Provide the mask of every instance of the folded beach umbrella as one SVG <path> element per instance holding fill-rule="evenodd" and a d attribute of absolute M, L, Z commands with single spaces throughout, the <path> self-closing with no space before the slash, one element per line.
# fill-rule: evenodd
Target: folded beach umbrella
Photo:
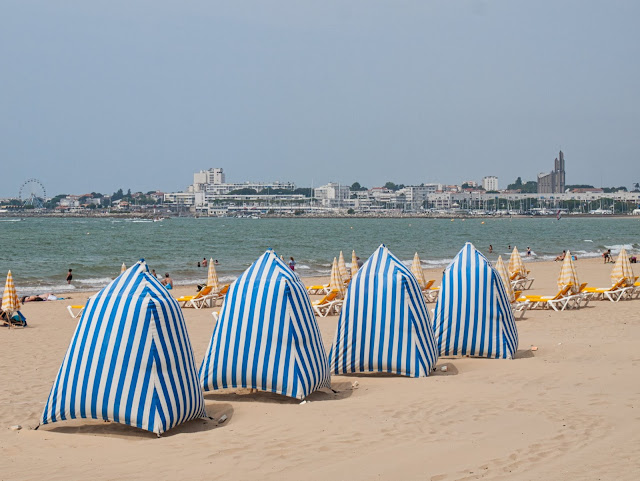
<path fill-rule="evenodd" d="M 15 286 L 12 275 L 11 271 L 9 269 L 7 276 L 3 293 L 1 307 L 3 311 L 7 313 L 11 317 L 20 307 L 20 302 L 16 292 Z"/>
<path fill-rule="evenodd" d="M 435 308 L 434 331 L 440 356 L 463 355 L 492 358 L 513 358 L 518 346 L 518 335 L 513 313 L 504 284 L 499 274 L 488 261 L 471 243 L 467 242 L 443 273 L 440 294 Z"/>
<path fill-rule="evenodd" d="M 329 357 L 330 370 L 336 375 L 356 372 L 385 372 L 414 377 L 427 376 L 435 365 L 438 357 L 428 312 L 420 287 L 411 271 L 382 244 L 357 272 L 349 285 L 339 319 L 336 333 Z"/>
<path fill-rule="evenodd" d="M 576 268 L 570 251 L 567 251 L 557 280 L 558 289 L 561 290 L 569 284 L 572 284 L 571 291 L 576 293 L 580 290 L 580 285 Z"/>
<path fill-rule="evenodd" d="M 158 434 L 189 420 L 206 416 L 203 395 L 198 382 L 196 367 L 191 344 L 180 306 L 159 281 L 149 273 L 146 263 L 142 259 L 118 277 L 88 301 L 71 341 L 43 411 L 41 425 L 76 418 L 103 419 L 132 426 Z"/>
<path fill-rule="evenodd" d="M 423 289 L 426 285 L 426 281 L 420 259 L 417 252 L 416 252 L 414 256 L 413 262 L 411 267 L 411 271 L 416 278 L 421 289 Z"/>
<path fill-rule="evenodd" d="M 218 279 L 217 274 L 213 260 L 213 258 L 211 258 L 208 265 L 208 273 L 207 286 L 211 286 L 213 291 L 218 291 L 219 289 Z"/>
<path fill-rule="evenodd" d="M 343 281 L 345 281 L 349 280 L 351 276 L 348 270 L 347 270 L 344 258 L 343 253 L 344 252 L 340 251 L 338 262 L 338 264 L 340 275 Z"/>
<path fill-rule="evenodd" d="M 305 286 L 294 272 L 271 250 L 267 250 L 230 286 L 199 372 L 200 383 L 205 391 L 242 387 L 268 391 L 300 399 L 321 388 L 330 387 L 330 378 L 326 355 L 321 336 Z"/>
<path fill-rule="evenodd" d="M 127 269 L 125 264 L 124 261 L 121 267 L 121 274 L 125 272 Z"/>
<path fill-rule="evenodd" d="M 527 277 L 527 270 L 525 267 L 521 257 L 515 245 L 510 257 L 508 267 L 508 273 L 512 276 L 516 273 L 518 274 L 517 278 L 523 278 Z"/>
<path fill-rule="evenodd" d="M 509 276 L 507 269 L 502 259 L 501 255 L 499 255 L 498 259 L 495 265 L 495 269 L 499 274 L 504 286 L 505 290 L 510 301 L 515 301 L 515 295 Z"/>
<path fill-rule="evenodd" d="M 330 285 L 329 283 L 330 290 L 336 290 L 340 293 L 341 297 L 344 296 L 345 287 L 339 268 L 336 258 L 334 258 L 332 265 L 331 275 L 330 280 Z"/>
<path fill-rule="evenodd" d="M 352 252 L 351 269 L 350 267 L 351 273 L 351 277 L 355 276 L 359 269 L 357 260 L 358 260 L 354 249 Z"/>
<path fill-rule="evenodd" d="M 630 262 L 629 257 L 624 247 L 623 247 L 620 252 L 612 269 L 610 276 L 612 284 L 613 285 L 622 279 L 626 279 L 626 285 L 633 285 L 634 275 L 633 270 Z"/>

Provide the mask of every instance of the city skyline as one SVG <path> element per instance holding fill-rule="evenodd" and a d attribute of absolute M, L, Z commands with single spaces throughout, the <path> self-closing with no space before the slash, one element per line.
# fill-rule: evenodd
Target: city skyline
<path fill-rule="evenodd" d="M 316 5 L 282 1 L 236 5 L 159 1 L 149 9 L 144 2 L 21 2 L 8 0 L 0 18 L 0 58 L 6 74 L 0 78 L 0 157 L 2 164 L 1 197 L 15 196 L 21 183 L 29 177 L 39 178 L 52 193 L 72 192 L 80 184 L 105 193 L 129 184 L 133 190 L 177 191 L 189 183 L 189 173 L 208 165 L 234 166 L 229 181 L 290 181 L 302 186 L 320 186 L 332 181 L 372 186 L 379 182 L 414 183 L 414 179 L 447 184 L 496 174 L 505 186 L 518 177 L 534 181 L 562 148 L 573 167 L 565 183 L 631 187 L 639 178 L 640 140 L 636 134 L 640 127 L 639 65 L 635 61 L 640 35 L 634 21 L 640 14 L 638 2 L 518 2 L 471 0 L 435 3 L 408 0 L 400 5 L 377 1 L 327 2 Z"/>
<path fill-rule="evenodd" d="M 315 189 L 333 184 L 349 187 L 358 184 L 367 190 L 385 188 L 386 184 L 390 182 L 401 186 L 414 187 L 440 185 L 445 191 L 453 188 L 507 192 L 509 188 L 520 176 L 512 180 L 500 180 L 499 176 L 485 175 L 478 181 L 469 179 L 443 183 L 426 181 L 417 183 L 405 183 L 386 180 L 374 185 L 365 185 L 357 180 L 349 181 L 342 183 L 330 181 L 321 185 L 301 185 L 287 181 L 269 181 L 250 179 L 244 179 L 239 181 L 227 179 L 227 172 L 221 167 L 212 167 L 192 173 L 193 183 L 178 189 L 170 191 L 165 191 L 158 189 L 141 190 L 131 186 L 122 186 L 104 191 L 89 187 L 68 192 L 56 192 L 46 191 L 46 200 L 58 196 L 73 196 L 80 197 L 87 194 L 96 193 L 108 197 L 120 191 L 129 191 L 133 193 L 152 193 L 175 194 L 193 192 L 197 184 L 219 184 L 228 187 L 224 189 L 216 189 L 218 194 L 225 194 L 231 190 L 228 186 L 232 185 L 238 188 L 246 188 L 255 189 L 259 192 L 262 188 L 307 189 Z M 599 186 L 594 183 L 578 184 L 566 184 L 567 188 L 577 186 L 591 185 L 595 189 L 617 189 L 621 187 L 625 188 L 629 191 L 636 191 L 638 182 L 630 182 L 630 185 L 621 185 Z M 536 180 L 522 179 L 523 183 L 530 182 L 538 182 L 541 178 L 551 176 L 555 170 L 551 173 L 539 173 Z M 559 151 L 561 160 L 556 157 L 555 162 L 555 169 L 561 165 L 564 176 L 564 161 L 563 152 Z M 19 194 L 5 196 L 0 196 L 0 199 L 19 199 Z M 35 180 L 40 184 L 40 179 L 28 178 L 21 186 Z M 541 193 L 553 193 L 552 190 L 544 189 Z"/>

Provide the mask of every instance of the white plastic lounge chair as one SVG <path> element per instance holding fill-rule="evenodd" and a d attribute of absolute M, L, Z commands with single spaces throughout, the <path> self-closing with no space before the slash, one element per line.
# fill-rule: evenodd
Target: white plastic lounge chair
<path fill-rule="evenodd" d="M 425 302 L 429 303 L 432 302 L 436 302 L 440 292 L 440 288 L 439 286 L 437 287 L 432 287 L 425 289 L 422 291 Z"/>
<path fill-rule="evenodd" d="M 523 302 L 528 300 L 530 304 L 529 308 L 545 308 L 550 307 L 556 311 L 564 310 L 567 306 L 568 301 L 567 296 L 571 288 L 571 285 L 566 285 L 554 296 L 527 295 L 516 300 L 519 302 Z"/>
<path fill-rule="evenodd" d="M 72 318 L 77 318 L 81 316 L 84 310 L 85 306 L 86 305 L 69 305 L 68 304 L 67 309 Z"/>
<path fill-rule="evenodd" d="M 194 296 L 183 296 L 177 299 L 178 303 L 182 303 L 181 307 L 185 308 L 188 307 L 192 307 L 198 309 L 202 308 L 207 304 L 212 305 L 212 300 L 218 295 L 213 292 L 213 286 L 205 286 Z"/>
<path fill-rule="evenodd" d="M 569 292 L 567 296 L 566 295 L 567 303 L 566 308 L 571 309 L 577 308 L 586 307 L 591 299 L 592 295 L 591 293 L 585 292 L 586 286 L 587 288 L 587 283 L 582 283 L 579 288 L 578 292 L 574 293 Z"/>
<path fill-rule="evenodd" d="M 314 285 L 312 286 L 307 286 L 307 293 L 310 295 L 326 295 L 329 291 L 329 285 Z"/>
<path fill-rule="evenodd" d="M 325 317 L 333 312 L 337 314 L 342 306 L 343 300 L 339 298 L 339 291 L 333 290 L 326 295 L 322 299 L 312 302 L 312 306 L 315 312 L 318 316 Z"/>
<path fill-rule="evenodd" d="M 586 288 L 585 291 L 591 294 L 593 299 L 597 299 L 604 300 L 605 297 L 611 301 L 615 302 L 619 301 L 625 287 L 627 279 L 623 278 L 610 287 L 608 288 Z"/>

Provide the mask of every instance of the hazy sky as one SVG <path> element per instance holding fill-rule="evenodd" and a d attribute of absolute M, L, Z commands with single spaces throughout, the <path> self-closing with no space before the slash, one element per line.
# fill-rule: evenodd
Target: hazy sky
<path fill-rule="evenodd" d="M 497 174 L 501 188 L 519 176 L 533 181 L 539 172 L 551 170 L 560 147 L 566 155 L 567 182 L 629 186 L 640 179 L 640 1 L 390 0 L 284 1 L 59 1 L 1 0 L 0 11 L 0 196 L 14 196 L 25 179 L 35 176 L 45 184 L 48 194 L 98 191 L 108 194 L 118 189 L 180 191 L 193 181 L 193 171 L 222 166 L 229 181 L 289 180 L 303 186 L 359 182 L 369 187 L 389 181 L 408 184 L 427 182 L 458 183 Z"/>

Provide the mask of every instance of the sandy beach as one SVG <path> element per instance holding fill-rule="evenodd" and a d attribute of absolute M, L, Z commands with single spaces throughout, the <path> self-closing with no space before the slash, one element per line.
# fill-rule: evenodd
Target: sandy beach
<path fill-rule="evenodd" d="M 415 379 L 383 375 L 332 376 L 333 391 L 314 392 L 305 403 L 269 393 L 252 393 L 245 389 L 205 393 L 207 414 L 217 420 L 195 420 L 171 430 L 158 439 L 154 434 L 120 424 L 89 420 L 63 421 L 34 430 L 78 320 L 70 318 L 66 305 L 83 303 L 90 293 L 77 293 L 70 300 L 27 303 L 21 310 L 30 324 L 27 329 L 0 329 L 0 479 L 211 479 L 456 480 L 477 479 L 560 480 L 636 480 L 640 471 L 640 353 L 640 300 L 592 301 L 587 308 L 557 312 L 549 310 L 527 311 L 523 319 L 518 319 L 519 349 L 515 361 L 468 358 L 439 358 L 437 371 L 427 378 Z M 213 329 L 212 309 L 183 309 L 198 367 L 201 362 Z M 529 294 L 555 295 L 560 262 L 537 262 L 527 264 L 536 280 Z M 608 286 L 612 264 L 603 264 L 601 258 L 577 261 L 580 280 L 592 286 Z M 327 351 L 334 338 L 337 316 L 317 319 Z M 441 269 L 425 271 L 425 276 L 440 285 Z M 195 294 L 195 287 L 178 287 L 173 295 Z M 304 279 L 308 285 L 324 279 Z M 223 414 L 228 417 L 224 423 L 216 422 Z M 19 431 L 9 429 L 21 424 Z"/>

